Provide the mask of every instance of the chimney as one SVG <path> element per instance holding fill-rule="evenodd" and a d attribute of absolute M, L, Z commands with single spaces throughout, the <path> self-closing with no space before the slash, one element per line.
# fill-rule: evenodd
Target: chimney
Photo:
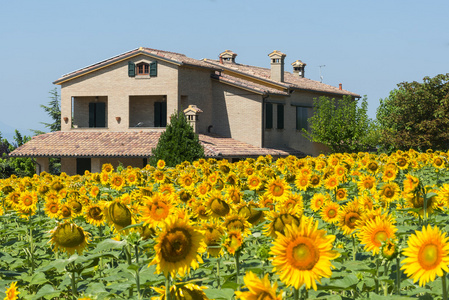
<path fill-rule="evenodd" d="M 342 90 L 342 83 L 339 83 L 339 90 Z"/>
<path fill-rule="evenodd" d="M 275 50 L 269 54 L 267 55 L 270 57 L 271 65 L 271 79 L 275 81 L 284 82 L 284 60 L 286 56 L 287 55 L 277 50 Z"/>
<path fill-rule="evenodd" d="M 304 78 L 305 76 L 305 66 L 307 65 L 300 60 L 296 60 L 296 61 L 292 63 L 293 69 L 293 73 L 298 75 L 300 78 Z"/>
<path fill-rule="evenodd" d="M 235 58 L 237 55 L 237 54 L 229 50 L 225 50 L 224 52 L 220 53 L 219 57 L 220 59 L 220 63 L 223 64 L 224 62 L 231 63 L 235 63 Z"/>
<path fill-rule="evenodd" d="M 201 109 L 200 109 L 195 105 L 189 105 L 188 108 L 187 108 L 183 111 L 186 117 L 187 121 L 191 126 L 196 134 L 197 132 L 198 134 L 198 124 L 199 118 L 198 120 L 198 115 L 203 112 Z"/>

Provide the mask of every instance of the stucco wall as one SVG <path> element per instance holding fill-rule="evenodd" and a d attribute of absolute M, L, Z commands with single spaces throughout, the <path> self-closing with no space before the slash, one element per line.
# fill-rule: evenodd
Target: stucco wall
<path fill-rule="evenodd" d="M 262 147 L 262 96 L 251 92 L 224 84 L 217 81 L 213 81 L 212 86 L 213 87 L 212 128 L 211 132 L 226 137 L 231 137 L 237 140 L 245 142 L 255 146 Z"/>
<path fill-rule="evenodd" d="M 313 113 L 313 99 L 318 97 L 321 95 L 319 94 L 301 91 L 295 91 L 288 97 L 282 97 L 270 96 L 266 101 L 273 103 L 273 129 L 265 129 L 265 123 L 264 126 L 264 147 L 288 147 L 300 150 L 306 154 L 315 156 L 321 153 L 325 153 L 329 150 L 324 145 L 317 143 L 313 143 L 303 136 L 302 130 L 296 130 L 296 106 L 301 106 L 308 107 L 308 116 L 311 117 Z M 277 103 L 284 103 L 284 129 L 277 129 Z"/>
<path fill-rule="evenodd" d="M 171 115 L 178 107 L 179 98 L 178 91 L 178 66 L 157 59 L 158 63 L 157 77 L 142 76 L 128 77 L 128 61 L 136 62 L 141 61 L 151 62 L 156 60 L 149 57 L 142 55 L 137 56 L 71 80 L 61 85 L 61 118 L 68 117 L 68 123 L 62 122 L 62 131 L 66 131 L 71 130 L 72 104 L 71 97 L 91 97 L 102 96 L 107 97 L 108 104 L 107 129 L 100 130 L 121 131 L 129 131 L 129 96 L 166 96 L 167 104 L 167 116 Z M 121 117 L 120 123 L 116 119 L 116 117 Z"/>

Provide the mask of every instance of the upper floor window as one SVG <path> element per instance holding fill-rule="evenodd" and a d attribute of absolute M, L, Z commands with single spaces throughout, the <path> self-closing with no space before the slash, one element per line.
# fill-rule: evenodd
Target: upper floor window
<path fill-rule="evenodd" d="M 141 62 L 136 64 L 133 62 L 129 61 L 128 64 L 128 76 L 130 77 L 141 76 L 145 76 L 149 75 L 149 77 L 156 77 L 157 75 L 157 61 L 154 61 L 149 63 Z"/>
<path fill-rule="evenodd" d="M 142 62 L 142 63 L 137 64 L 136 67 L 137 70 L 136 75 L 149 75 L 149 64 L 145 63 Z"/>

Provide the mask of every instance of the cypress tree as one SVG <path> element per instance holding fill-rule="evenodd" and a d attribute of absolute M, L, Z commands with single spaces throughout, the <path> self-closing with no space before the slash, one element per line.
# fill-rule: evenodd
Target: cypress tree
<path fill-rule="evenodd" d="M 150 159 L 150 163 L 155 166 L 158 160 L 164 160 L 167 166 L 173 167 L 185 161 L 191 162 L 204 157 L 204 150 L 199 141 L 198 135 L 194 133 L 193 128 L 188 123 L 184 114 L 180 112 L 175 113 L 170 116 L 170 122 L 167 126 L 165 131 L 161 135 L 157 145 L 152 151 L 153 156 Z"/>

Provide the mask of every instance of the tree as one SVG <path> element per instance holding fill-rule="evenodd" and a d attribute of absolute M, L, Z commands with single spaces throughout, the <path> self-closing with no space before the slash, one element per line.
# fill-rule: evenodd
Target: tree
<path fill-rule="evenodd" d="M 314 100 L 314 114 L 309 120 L 309 131 L 303 129 L 304 136 L 311 141 L 321 143 L 327 146 L 333 152 L 351 152 L 366 151 L 375 146 L 377 138 L 376 129 L 376 123 L 367 116 L 367 108 L 368 106 L 366 96 L 363 99 L 359 108 L 358 101 L 349 96 L 338 99 L 323 96 Z"/>
<path fill-rule="evenodd" d="M 10 143 L 5 139 L 1 139 L 1 133 L 0 136 L 0 178 L 7 178 L 13 175 L 22 176 L 32 176 L 35 172 L 35 166 L 32 158 L 24 157 L 8 157 L 8 154 L 18 147 L 19 147 L 28 142 L 31 138 L 27 136 L 22 136 L 18 130 L 15 130 L 15 135 L 14 137 L 15 143 Z"/>
<path fill-rule="evenodd" d="M 52 123 L 40 122 L 42 124 L 46 127 L 52 132 L 61 130 L 61 117 L 60 96 L 58 92 L 57 88 L 55 88 L 49 92 L 50 96 L 50 101 L 48 102 L 48 106 L 41 104 L 40 107 L 44 109 L 53 121 Z M 32 130 L 36 134 L 43 134 L 44 132 L 36 130 Z"/>
<path fill-rule="evenodd" d="M 381 132 L 381 138 L 380 142 L 383 148 L 391 151 L 399 149 L 404 150 L 413 149 L 421 151 L 431 148 L 435 150 L 447 150 L 449 146 L 449 73 L 444 75 L 440 74 L 432 78 L 428 77 L 424 78 L 422 83 L 416 82 L 404 82 L 397 84 L 398 88 L 391 91 L 389 97 L 380 100 L 380 105 L 377 110 L 377 117 Z"/>
<path fill-rule="evenodd" d="M 194 133 L 193 128 L 188 123 L 184 114 L 179 112 L 171 115 L 170 122 L 167 126 L 165 131 L 160 136 L 157 146 L 151 150 L 153 155 L 150 159 L 150 164 L 155 165 L 158 160 L 164 160 L 167 166 L 173 167 L 185 161 L 193 161 L 204 157 L 204 150 L 199 141 L 198 135 Z"/>
<path fill-rule="evenodd" d="M 61 130 L 61 115 L 60 96 L 58 92 L 57 88 L 55 88 L 49 92 L 50 96 L 50 101 L 48 102 L 48 106 L 44 105 L 39 106 L 44 109 L 53 121 L 52 123 L 40 122 L 42 124 L 46 127 L 52 132 Z M 55 174 L 59 174 L 61 166 L 60 158 L 49 158 L 49 169 L 50 173 Z M 45 132 L 38 130 L 31 130 L 37 135 L 46 133 Z"/>

